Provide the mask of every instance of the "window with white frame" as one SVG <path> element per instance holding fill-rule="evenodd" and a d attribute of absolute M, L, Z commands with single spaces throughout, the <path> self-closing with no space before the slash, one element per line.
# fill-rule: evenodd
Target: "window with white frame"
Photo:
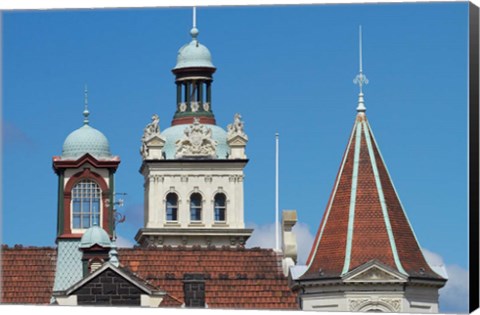
<path fill-rule="evenodd" d="M 219 222 L 223 222 L 226 221 L 226 198 L 225 194 L 221 193 L 217 193 L 215 196 L 214 201 L 214 217 L 215 221 Z"/>
<path fill-rule="evenodd" d="M 202 198 L 201 194 L 197 193 L 193 193 L 190 197 L 190 220 L 193 221 L 201 221 L 202 219 L 201 215 L 202 209 Z"/>
<path fill-rule="evenodd" d="M 72 229 L 86 229 L 94 225 L 100 225 L 100 213 L 101 191 L 99 185 L 92 180 L 84 179 L 77 183 L 72 190 Z"/>
<path fill-rule="evenodd" d="M 173 193 L 169 193 L 166 198 L 166 220 L 169 221 L 177 221 L 178 219 L 178 198 L 177 194 Z"/>

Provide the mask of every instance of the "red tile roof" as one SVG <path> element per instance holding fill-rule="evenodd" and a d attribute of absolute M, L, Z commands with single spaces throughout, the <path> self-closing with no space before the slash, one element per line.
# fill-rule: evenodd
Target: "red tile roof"
<path fill-rule="evenodd" d="M 180 307 L 183 303 L 183 278 L 185 273 L 202 273 L 205 277 L 206 304 L 211 308 L 275 309 L 298 309 L 295 294 L 290 290 L 287 279 L 283 274 L 281 268 L 281 257 L 271 249 L 217 248 L 202 249 L 172 248 L 136 248 L 132 249 L 122 248 L 118 250 L 120 265 L 157 288 L 167 291 L 167 295 L 162 302 L 161 307 Z M 2 269 L 2 288 L 1 303 L 38 304 L 49 304 L 52 294 L 56 261 L 56 249 L 52 248 L 9 247 L 3 246 L 1 255 Z"/>
<path fill-rule="evenodd" d="M 366 117 L 364 113 L 359 113 L 356 118 L 353 130 L 326 210 L 315 239 L 314 244 L 307 262 L 308 269 L 302 278 L 329 277 L 337 277 L 363 264 L 375 259 L 397 271 L 402 267 L 409 276 L 442 280 L 440 276 L 433 272 L 425 260 L 402 207 L 372 133 Z M 357 151 L 358 157 L 357 177 L 355 182 L 355 155 Z M 350 222 L 353 231 L 348 232 L 349 220 L 354 220 Z M 388 225 L 392 226 L 390 236 Z M 349 239 L 351 248 L 350 252 L 348 248 Z M 399 263 L 395 261 L 396 255 Z"/>
<path fill-rule="evenodd" d="M 56 249 L 48 247 L 26 247 L 18 246 L 12 247 L 2 246 L 1 254 L 1 262 L 0 303 L 31 304 L 49 304 L 52 293 L 55 272 L 56 260 Z"/>
<path fill-rule="evenodd" d="M 175 299 L 183 304 L 183 278 L 185 273 L 200 273 L 205 275 L 205 286 L 206 304 L 211 308 L 277 309 L 299 309 L 295 294 L 290 290 L 287 279 L 283 274 L 281 268 L 281 257 L 270 249 L 251 249 L 237 248 L 233 249 L 197 248 L 190 249 L 184 248 L 170 248 L 151 248 L 119 249 L 119 258 L 121 265 L 148 281 L 153 285 L 166 291 Z"/>

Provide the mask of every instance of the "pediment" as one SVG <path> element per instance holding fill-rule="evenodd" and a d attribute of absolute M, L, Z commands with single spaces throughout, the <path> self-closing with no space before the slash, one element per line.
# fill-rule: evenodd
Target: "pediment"
<path fill-rule="evenodd" d="M 228 138 L 228 143 L 230 146 L 235 145 L 240 145 L 238 146 L 246 145 L 246 144 L 248 140 L 247 138 L 241 135 L 237 134 L 236 134 L 233 136 Z"/>
<path fill-rule="evenodd" d="M 159 135 L 157 134 L 155 134 L 153 135 L 145 141 L 146 145 L 149 146 L 161 146 L 165 144 L 165 139 Z"/>
<path fill-rule="evenodd" d="M 389 267 L 379 263 L 374 262 L 365 264 L 355 269 L 344 275 L 344 282 L 406 282 L 407 278 L 406 276 Z"/>

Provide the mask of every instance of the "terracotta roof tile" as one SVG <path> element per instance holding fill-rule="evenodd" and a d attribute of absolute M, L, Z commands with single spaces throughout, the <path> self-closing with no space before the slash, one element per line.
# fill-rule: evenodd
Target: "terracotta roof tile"
<path fill-rule="evenodd" d="M 340 277 L 342 273 L 350 271 L 372 260 L 376 260 L 396 271 L 403 268 L 409 276 L 433 279 L 443 279 L 433 272 L 425 260 L 402 207 L 379 151 L 366 117 L 363 113 L 359 113 L 356 118 L 353 130 L 326 210 L 315 239 L 313 247 L 307 262 L 308 269 L 302 278 L 333 277 Z M 348 241 L 351 241 L 350 260 L 346 257 Z M 391 226 L 392 238 L 388 235 L 387 220 Z M 348 230 L 349 221 L 353 217 L 351 233 Z M 358 161 L 355 161 L 356 148 L 358 148 Z M 356 168 L 357 173 L 356 182 L 354 178 L 354 172 Z M 399 266 L 395 261 L 395 254 L 398 258 Z M 350 212 L 351 205 L 354 205 L 353 212 Z M 382 208 L 382 197 L 385 203 Z M 348 270 L 343 270 L 346 265 Z"/>
<path fill-rule="evenodd" d="M 295 295 L 289 288 L 287 279 L 282 275 L 280 258 L 273 250 L 247 249 L 200 249 L 173 248 L 157 249 L 137 249 L 119 249 L 119 259 L 123 266 L 135 272 L 139 276 L 149 280 L 154 285 L 165 290 L 173 297 L 183 302 L 183 284 L 182 280 L 185 273 L 201 273 L 206 275 L 205 286 L 206 302 L 209 307 L 214 308 L 279 309 L 298 309 Z M 258 274 L 263 274 L 260 280 Z"/>
<path fill-rule="evenodd" d="M 56 249 L 47 247 L 27 247 L 17 246 L 13 247 L 2 246 L 1 257 L 1 290 L 0 303 L 31 304 L 48 304 L 51 298 L 55 271 L 56 259 Z"/>
<path fill-rule="evenodd" d="M 263 249 L 194 249 L 178 248 L 152 249 L 137 248 L 133 249 L 118 249 L 121 266 L 136 277 L 146 280 L 150 284 L 167 292 L 160 307 L 180 307 L 183 303 L 183 278 L 185 273 L 203 273 L 205 277 L 206 303 L 211 308 L 277 309 L 298 309 L 295 295 L 289 288 L 287 279 L 283 276 L 281 268 L 281 257 L 271 250 Z M 2 269 L 2 293 L 0 302 L 5 303 L 34 304 L 49 304 L 52 293 L 56 261 L 56 248 L 32 248 L 22 247 L 10 248 L 3 246 L 1 255 Z"/>

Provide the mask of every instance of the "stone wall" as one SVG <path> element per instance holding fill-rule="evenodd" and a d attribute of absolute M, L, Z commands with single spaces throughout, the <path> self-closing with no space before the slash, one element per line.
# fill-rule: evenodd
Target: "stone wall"
<path fill-rule="evenodd" d="M 99 275 L 71 294 L 77 295 L 78 305 L 91 305 L 130 306 L 140 306 L 140 296 L 142 292 L 139 288 L 130 283 L 120 276 L 110 270 L 106 270 Z"/>

